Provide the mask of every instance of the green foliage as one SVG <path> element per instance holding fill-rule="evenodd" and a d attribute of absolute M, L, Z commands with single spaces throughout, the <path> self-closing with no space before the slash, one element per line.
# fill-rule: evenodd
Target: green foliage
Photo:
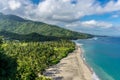
<path fill-rule="evenodd" d="M 71 39 L 86 38 L 93 37 L 92 35 L 80 33 L 72 31 L 62 28 L 58 27 L 58 26 L 46 24 L 41 22 L 36 22 L 22 19 L 22 18 L 12 15 L 5 15 L 1 14 L 0 17 L 0 31 L 4 30 L 7 31 L 16 33 L 21 34 L 25 34 L 36 33 L 47 36 L 52 36 L 59 37 L 63 39 Z"/>
<path fill-rule="evenodd" d="M 37 33 L 24 34 L 23 36 L 23 34 L 19 34 L 6 31 L 0 31 L 0 36 L 3 36 L 5 39 L 12 40 L 24 41 L 28 42 L 33 41 L 31 42 L 42 41 L 42 42 L 45 41 L 51 41 L 60 40 L 61 38 L 50 36 L 44 36 Z"/>
<path fill-rule="evenodd" d="M 5 54 L 4 53 L 3 48 L 2 50 L 1 46 L 3 42 L 2 43 L 2 38 L 0 38 L 0 80 L 6 80 L 10 79 L 8 80 L 14 79 L 15 73 L 16 75 L 17 68 L 17 64 L 15 59 Z"/>
<path fill-rule="evenodd" d="M 16 75 L 17 68 L 17 64 L 15 59 L 10 57 L 7 55 L 3 53 L 0 53 L 0 79 L 3 80 L 14 79 L 15 73 Z"/>
<path fill-rule="evenodd" d="M 35 79 L 36 80 L 52 80 L 50 78 L 46 78 L 45 76 L 42 76 Z"/>
<path fill-rule="evenodd" d="M 39 76 L 42 75 L 43 71 L 50 66 L 51 66 L 59 62 L 63 57 L 67 56 L 69 52 L 72 52 L 75 48 L 75 44 L 73 42 L 65 40 L 59 40 L 61 41 L 56 41 L 40 42 L 15 42 L 13 41 L 9 42 L 5 42 L 1 47 L 3 48 L 5 53 L 4 54 L 11 57 L 12 58 L 16 59 L 17 65 L 16 73 L 13 79 L 14 80 L 14 78 L 18 80 L 51 80 L 48 78 L 43 77 L 45 76 Z"/>
<path fill-rule="evenodd" d="M 2 42 L 2 38 L 0 38 L 0 79 L 3 80 L 52 80 L 43 76 L 41 76 L 43 72 L 47 68 L 59 62 L 60 60 L 68 55 L 68 53 L 72 52 L 75 48 L 75 44 L 72 42 L 67 40 L 69 39 L 73 39 L 88 38 L 93 37 L 92 35 L 80 33 L 64 29 L 54 25 L 49 25 L 44 23 L 25 20 L 17 16 L 12 15 L 8 15 L 0 14 L 0 35 L 6 37 L 7 41 Z M 9 39 L 15 39 L 13 40 L 9 41 L 11 40 Z M 14 41 L 14 40 L 18 40 L 18 41 Z M 23 42 L 19 42 L 19 41 L 21 41 Z M 65 39 L 63 40 L 60 39 Z"/>

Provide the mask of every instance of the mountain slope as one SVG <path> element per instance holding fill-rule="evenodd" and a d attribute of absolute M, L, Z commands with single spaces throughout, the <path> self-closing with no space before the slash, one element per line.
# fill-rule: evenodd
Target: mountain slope
<path fill-rule="evenodd" d="M 44 36 L 37 33 L 23 34 L 19 34 L 6 31 L 0 31 L 0 36 L 4 36 L 5 39 L 14 40 L 25 41 L 30 42 L 31 41 L 35 42 L 38 41 L 36 42 L 41 41 L 55 41 L 60 40 L 60 38 L 52 36 Z"/>
<path fill-rule="evenodd" d="M 0 31 L 4 30 L 7 31 L 16 33 L 21 34 L 25 34 L 36 33 L 47 36 L 53 36 L 65 38 L 70 39 L 86 38 L 92 37 L 92 35 L 80 33 L 72 31 L 62 28 L 58 27 L 58 26 L 46 24 L 41 22 L 38 22 L 27 20 L 24 19 L 14 15 L 5 15 L 1 13 L 0 16 Z"/>

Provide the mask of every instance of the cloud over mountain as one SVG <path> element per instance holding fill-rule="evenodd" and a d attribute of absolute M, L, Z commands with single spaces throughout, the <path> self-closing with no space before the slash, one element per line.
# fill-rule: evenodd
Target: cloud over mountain
<path fill-rule="evenodd" d="M 120 0 L 119 0 L 116 2 L 115 2 L 112 0 L 109 2 L 103 7 L 98 3 L 100 2 L 94 1 L 96 0 L 45 0 L 41 2 L 37 5 L 32 3 L 32 2 L 29 1 L 31 0 L 9 0 L 11 1 L 5 0 L 1 0 L 0 3 L 1 7 L 0 5 L 0 11 L 1 11 L 8 14 L 9 13 L 13 13 L 14 15 L 14 13 L 21 16 L 26 16 L 33 19 L 39 20 L 44 19 L 42 20 L 47 19 L 47 20 L 49 19 L 51 20 L 69 22 L 78 20 L 82 17 L 87 15 L 100 14 L 107 12 L 115 11 L 120 10 Z M 17 10 L 21 10 L 22 8 L 22 11 L 20 12 Z M 74 2 L 76 1 L 76 3 L 71 3 L 74 1 Z M 21 14 L 22 12 L 22 15 Z"/>
<path fill-rule="evenodd" d="M 109 27 L 113 24 L 107 24 L 107 22 L 98 23 L 97 21 L 81 22 L 80 19 L 85 16 L 96 15 L 96 14 L 98 15 L 106 13 L 109 13 L 115 11 L 119 11 L 120 9 L 120 0 L 116 0 L 118 1 L 116 2 L 113 0 L 111 0 L 107 3 L 104 6 L 100 5 L 99 1 L 95 0 L 44 0 L 40 2 L 37 4 L 32 3 L 30 0 L 0 0 L 0 12 L 2 12 L 8 14 L 13 14 L 24 17 L 30 19 L 34 20 L 41 21 L 48 23 L 55 24 L 60 25 L 58 24 L 63 24 L 64 26 L 69 24 L 70 23 L 75 23 L 80 21 L 80 23 L 79 24 L 87 26 L 88 25 L 95 26 L 99 26 L 103 27 L 105 26 Z"/>

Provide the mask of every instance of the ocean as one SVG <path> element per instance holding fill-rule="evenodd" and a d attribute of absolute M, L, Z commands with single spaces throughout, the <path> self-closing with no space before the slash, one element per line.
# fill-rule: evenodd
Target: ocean
<path fill-rule="evenodd" d="M 80 44 L 81 44 L 82 50 L 83 48 L 84 55 L 83 55 L 88 65 L 90 66 L 100 79 L 101 80 L 120 80 L 120 38 L 114 37 L 94 37 L 96 38 L 89 39 L 85 39 L 74 41 L 76 42 Z"/>

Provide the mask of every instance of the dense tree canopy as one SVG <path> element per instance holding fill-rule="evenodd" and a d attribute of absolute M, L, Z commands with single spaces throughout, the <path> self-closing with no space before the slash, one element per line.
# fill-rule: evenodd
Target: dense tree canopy
<path fill-rule="evenodd" d="M 46 78 L 43 76 L 41 76 L 44 70 L 50 66 L 51 66 L 57 63 L 64 57 L 68 55 L 68 53 L 72 52 L 75 48 L 75 44 L 73 42 L 64 40 L 59 40 L 61 41 L 56 41 L 40 42 L 23 42 L 7 41 L 7 42 L 5 41 L 1 46 L 2 50 L 3 48 L 4 53 L 1 54 L 6 55 L 15 60 L 16 61 L 13 61 L 9 59 L 7 58 L 9 57 L 5 57 L 1 55 L 0 56 L 0 57 L 4 57 L 5 58 L 0 58 L 1 59 L 2 59 L 6 62 L 1 62 L 2 65 L 3 63 L 6 67 L 12 67 L 10 71 L 9 71 L 8 72 L 9 68 L 6 68 L 7 73 L 11 73 L 9 72 L 12 71 L 14 72 L 12 72 L 14 76 L 13 78 L 12 75 L 8 75 L 9 76 L 5 78 L 7 79 L 9 78 L 13 80 L 15 79 L 20 80 L 44 80 L 41 78 Z M 12 69 L 14 65 L 16 66 L 15 70 L 13 69 Z M 8 61 L 10 65 L 6 66 Z M 45 80 L 49 80 L 47 77 Z M 5 76 L 6 76 L 6 75 L 2 74 Z"/>
<path fill-rule="evenodd" d="M 16 76 L 17 64 L 15 58 L 8 56 L 10 55 L 5 54 L 5 53 L 2 47 L 1 47 L 3 43 L 2 40 L 1 36 L 0 39 L 0 80 L 6 80 L 10 78 L 13 78 L 14 79 L 15 74 Z"/>
<path fill-rule="evenodd" d="M 72 31 L 53 25 L 46 24 L 41 22 L 38 22 L 27 20 L 24 19 L 14 15 L 8 15 L 0 14 L 0 36 L 4 36 L 4 40 L 3 41 L 1 37 L 0 40 L 0 80 L 51 80 L 50 78 L 46 78 L 46 77 L 42 75 L 46 68 L 55 64 L 59 62 L 60 60 L 68 55 L 68 53 L 72 52 L 75 48 L 75 44 L 69 40 L 74 39 L 80 39 L 93 37 L 92 35 L 88 34 L 81 33 Z"/>

